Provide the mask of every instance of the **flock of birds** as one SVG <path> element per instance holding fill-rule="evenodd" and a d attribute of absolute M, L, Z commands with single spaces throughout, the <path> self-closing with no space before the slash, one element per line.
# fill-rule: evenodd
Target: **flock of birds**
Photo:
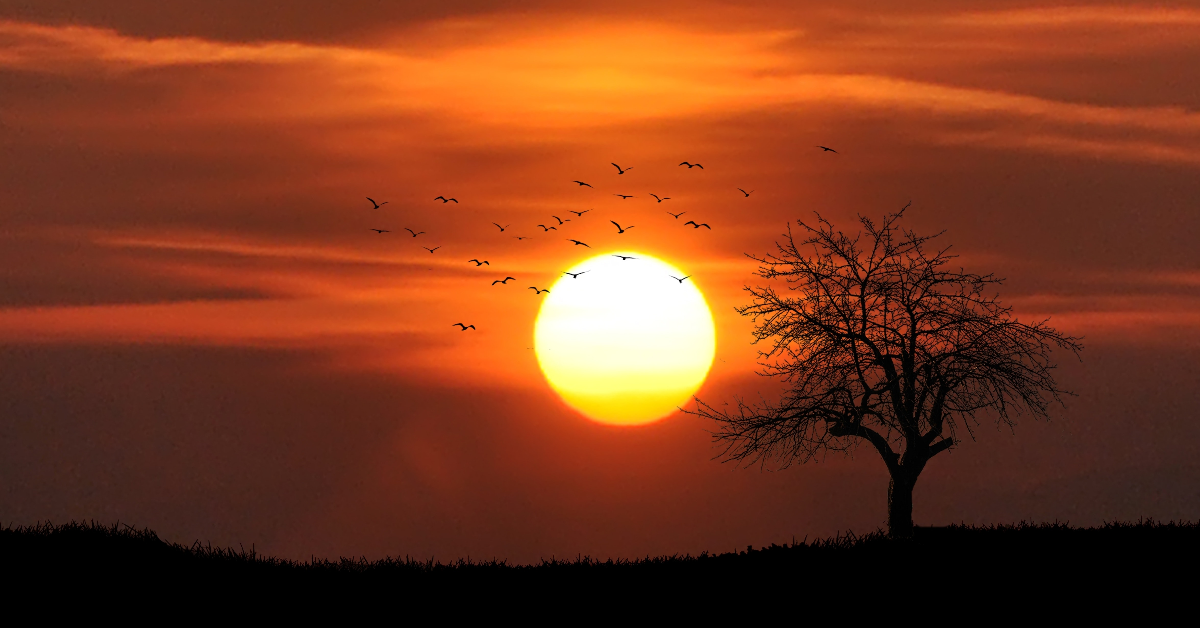
<path fill-rule="evenodd" d="M 567 222 L 579 220 L 594 209 L 588 209 L 583 211 L 569 210 L 576 218 L 562 218 L 556 215 L 550 216 L 557 222 L 549 224 L 537 224 L 544 234 L 565 226 Z M 684 227 L 690 226 L 694 229 L 704 228 L 712 231 L 710 223 L 690 220 L 683 223 Z M 623 235 L 636 225 L 622 225 L 613 219 L 608 221 L 617 229 L 617 235 Z M 456 198 L 439 195 L 432 200 L 445 204 L 450 203 L 460 204 Z M 508 285 L 508 281 L 517 281 L 511 275 L 492 281 L 491 285 Z M 694 168 L 704 169 L 703 164 L 684 161 L 678 164 L 679 168 L 685 166 L 690 170 Z M 461 331 L 476 330 L 475 325 L 458 322 L 450 326 L 459 327 Z M 479 267 L 486 265 L 491 266 L 490 261 L 473 258 L 465 261 Z M 617 175 L 623 175 L 633 169 L 633 167 L 623 167 L 614 162 L 610 164 L 617 169 Z M 379 202 L 370 197 L 366 197 L 376 211 L 389 203 L 387 201 Z M 564 238 L 574 246 L 592 247 L 588 244 L 575 238 Z M 426 234 L 426 231 L 417 231 L 408 227 L 403 228 L 414 238 Z M 671 200 L 671 197 L 648 194 L 659 204 Z M 563 275 L 576 279 L 589 270 L 574 272 L 564 271 Z M 502 233 L 507 233 L 512 224 L 502 225 L 493 221 L 493 224 Z M 549 289 L 532 286 L 528 287 L 538 295 L 549 293 Z M 581 187 L 596 189 L 591 184 L 580 180 L 571 181 Z M 381 235 L 391 233 L 390 229 L 370 228 L 369 230 Z M 622 201 L 635 198 L 635 195 L 615 193 Z M 748 190 L 737 188 L 744 198 L 748 198 L 755 190 Z M 636 257 L 618 254 L 613 256 L 625 261 L 637 259 Z M 432 247 L 421 246 L 431 254 L 442 248 L 440 245 Z M 679 277 L 667 275 L 681 284 L 692 276 Z M 834 149 L 824 146 L 816 146 L 824 152 L 838 153 Z M 678 220 L 685 212 L 665 212 Z M 519 235 L 510 236 L 519 241 L 530 239 L 529 236 Z"/>

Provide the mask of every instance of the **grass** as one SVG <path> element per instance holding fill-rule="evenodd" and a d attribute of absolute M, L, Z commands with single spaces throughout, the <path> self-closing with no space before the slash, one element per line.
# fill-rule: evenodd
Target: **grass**
<path fill-rule="evenodd" d="M 170 578 L 291 584 L 415 586 L 484 585 L 500 583 L 553 584 L 727 579 L 820 582 L 833 574 L 864 574 L 901 570 L 916 575 L 949 572 L 972 578 L 994 576 L 1011 570 L 1063 574 L 1088 580 L 1113 572 L 1113 565 L 1143 573 L 1145 578 L 1177 568 L 1194 572 L 1200 540 L 1200 523 L 1159 523 L 1151 520 L 1132 523 L 1112 523 L 1093 528 L 1074 528 L 1062 523 L 918 528 L 912 541 L 896 541 L 880 533 L 834 537 L 718 554 L 682 555 L 601 561 L 582 556 L 568 560 L 554 559 L 524 566 L 500 560 L 443 562 L 402 558 L 293 561 L 265 556 L 250 550 L 164 542 L 152 530 L 93 523 L 44 524 L 0 529 L 0 558 L 6 571 L 53 578 L 57 575 L 154 581 Z"/>

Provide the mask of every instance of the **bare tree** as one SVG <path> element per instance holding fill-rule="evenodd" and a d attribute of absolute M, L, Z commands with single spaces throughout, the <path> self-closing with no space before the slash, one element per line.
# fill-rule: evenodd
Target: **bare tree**
<path fill-rule="evenodd" d="M 824 452 L 848 452 L 865 440 L 880 454 L 891 476 L 888 497 L 888 532 L 895 537 L 912 536 L 912 489 L 930 458 L 956 445 L 961 429 L 970 434 L 986 415 L 1009 427 L 1022 412 L 1045 418 L 1051 401 L 1060 403 L 1062 391 L 1052 378 L 1052 352 L 1057 348 L 1080 353 L 1079 339 L 1058 333 L 1045 320 L 1023 325 L 991 293 L 1001 278 L 951 269 L 948 248 L 930 249 L 931 236 L 921 236 L 897 226 L 907 206 L 878 223 L 860 216 L 862 231 L 850 237 L 818 215 L 815 224 L 798 221 L 804 236 L 797 242 L 790 229 L 774 254 L 751 258 L 759 262 L 758 277 L 784 283 L 782 294 L 773 287 L 746 287 L 753 302 L 737 311 L 755 320 L 754 341 L 769 346 L 760 352 L 761 375 L 782 378 L 788 386 L 778 402 L 738 400 L 736 410 L 720 410 L 697 399 L 696 414 L 719 422 L 713 438 L 724 445 L 723 459 L 746 462 L 805 462 Z"/>

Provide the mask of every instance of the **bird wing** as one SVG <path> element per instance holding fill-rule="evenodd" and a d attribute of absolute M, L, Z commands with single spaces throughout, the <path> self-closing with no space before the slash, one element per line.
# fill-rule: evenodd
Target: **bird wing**
<path fill-rule="evenodd" d="M 452 201 L 456 203 L 457 204 L 458 202 L 456 198 L 450 198 L 449 201 Z"/>
<path fill-rule="evenodd" d="M 701 164 L 698 163 L 694 165 L 697 167 L 700 167 L 701 169 L 705 169 L 704 168 Z"/>
<path fill-rule="evenodd" d="M 682 162 L 678 165 L 682 166 L 684 165 L 688 165 L 690 166 L 689 162 L 684 161 L 686 162 Z"/>
<path fill-rule="evenodd" d="M 621 227 L 617 222 L 610 220 L 610 223 L 614 224 L 620 231 Z"/>
<path fill-rule="evenodd" d="M 477 329 L 476 328 L 473 324 L 468 326 L 466 326 L 473 330 Z M 465 330 L 467 328 L 464 328 L 464 332 Z"/>
<path fill-rule="evenodd" d="M 439 196 L 437 197 L 436 197 L 432 200 L 441 200 L 445 201 L 445 199 L 443 196 Z"/>
<path fill-rule="evenodd" d="M 711 227 L 706 223 L 700 223 L 697 227 L 697 228 L 700 226 L 704 226 L 705 228 L 709 228 L 711 231 Z"/>
<path fill-rule="evenodd" d="M 684 222 L 685 226 L 691 224 L 691 225 L 695 225 L 696 224 L 695 222 L 690 220 L 691 221 Z"/>

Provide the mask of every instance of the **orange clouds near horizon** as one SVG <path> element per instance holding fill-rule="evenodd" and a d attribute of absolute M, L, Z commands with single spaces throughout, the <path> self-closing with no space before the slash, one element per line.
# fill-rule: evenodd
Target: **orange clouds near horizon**
<path fill-rule="evenodd" d="M 591 254 L 642 250 L 691 275 L 712 309 L 717 334 L 714 367 L 698 395 L 715 403 L 777 389 L 756 376 L 750 322 L 736 315 L 759 254 L 816 211 L 847 228 L 857 215 L 878 216 L 911 203 L 909 226 L 942 236 L 966 267 L 1007 277 L 1000 296 L 1022 317 L 1047 317 L 1064 332 L 1085 335 L 1085 362 L 1062 367 L 1080 397 L 1063 425 L 1023 427 L 997 450 L 968 444 L 930 478 L 924 521 L 975 520 L 1053 515 L 1068 487 L 1088 487 L 1076 510 L 1080 522 L 1142 511 L 1091 483 L 1106 462 L 1121 461 L 1162 494 L 1182 494 L 1171 473 L 1195 452 L 1168 432 L 1199 403 L 1179 387 L 1200 341 L 1196 240 L 1200 224 L 1199 10 L 1167 5 L 984 6 L 966 12 L 931 3 L 886 10 L 790 3 L 663 5 L 652 9 L 458 4 L 427 14 L 350 3 L 335 18 L 314 7 L 246 25 L 242 8 L 211 8 L 217 17 L 196 18 L 187 2 L 148 16 L 115 9 L 101 16 L 67 2 L 0 14 L 0 366 L 12 429 L 9 476 L 24 478 L 0 503 L 19 519 L 119 516 L 171 531 L 307 557 L 309 546 L 351 555 L 422 550 L 536 558 L 553 552 L 674 553 L 872 527 L 881 471 L 862 458 L 768 475 L 717 464 L 702 427 L 678 412 L 662 424 L 626 430 L 593 426 L 554 396 L 531 349 L 539 299 L 525 285 L 547 286 Z M 1119 418 L 1154 408 L 1136 452 L 1115 443 Z M 1180 498 L 1161 512 L 1200 515 Z M 508 274 L 521 279 L 512 290 L 489 283 Z M 619 235 L 608 220 L 638 227 Z"/>

